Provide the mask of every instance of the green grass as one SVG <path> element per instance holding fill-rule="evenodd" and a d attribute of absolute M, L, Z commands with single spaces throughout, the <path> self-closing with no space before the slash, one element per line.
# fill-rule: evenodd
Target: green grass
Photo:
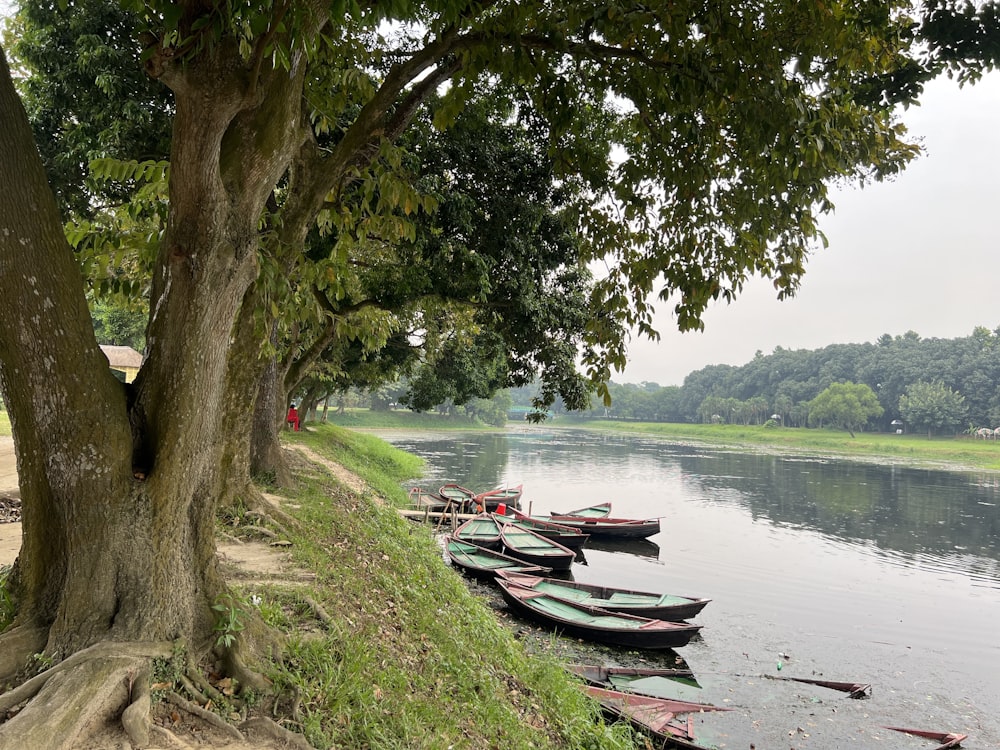
<path fill-rule="evenodd" d="M 10 421 L 8 412 L 4 409 L 0 409 L 0 436 L 11 436 L 12 434 Z"/>
<path fill-rule="evenodd" d="M 573 423 L 577 427 L 720 445 L 751 446 L 764 451 L 841 456 L 856 458 L 887 459 L 895 462 L 916 465 L 1000 470 L 1000 442 L 975 440 L 969 436 L 933 437 L 912 434 L 858 433 L 852 438 L 847 432 L 834 430 L 753 426 L 661 423 L 628 423 L 612 421 L 596 420 Z"/>
<path fill-rule="evenodd" d="M 306 445 L 358 475 L 382 497 L 398 504 L 407 500 L 406 493 L 401 484 L 405 480 L 422 474 L 424 467 L 423 459 L 395 448 L 377 437 L 356 432 L 334 424 L 310 424 L 307 429 L 298 433 L 287 433 L 293 439 Z"/>
<path fill-rule="evenodd" d="M 404 520 L 384 501 L 402 490 L 398 481 L 413 474 L 414 458 L 374 438 L 330 425 L 285 435 L 289 442 L 301 442 L 327 459 L 355 469 L 369 488 L 359 495 L 341 484 L 323 467 L 295 458 L 296 485 L 284 509 L 298 520 L 287 529 L 295 564 L 316 574 L 306 590 L 248 583 L 238 591 L 242 601 L 259 596 L 257 607 L 265 621 L 287 634 L 290 643 L 282 661 L 273 663 L 268 675 L 284 699 L 278 703 L 279 715 L 297 702 L 299 727 L 314 747 L 377 748 L 381 750 L 433 748 L 511 748 L 629 750 L 636 747 L 631 730 L 623 725 L 605 726 L 592 704 L 552 656 L 529 656 L 483 601 L 472 594 L 459 575 L 446 565 L 428 527 Z M 310 599 L 331 616 L 325 623 Z"/>

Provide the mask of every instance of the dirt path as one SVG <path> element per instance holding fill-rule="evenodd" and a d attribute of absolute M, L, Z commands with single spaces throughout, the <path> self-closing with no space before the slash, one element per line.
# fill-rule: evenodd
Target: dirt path
<path fill-rule="evenodd" d="M 16 464 L 12 438 L 8 436 L 0 436 L 0 496 L 18 493 L 18 486 Z M 21 545 L 21 523 L 0 523 L 0 566 L 13 564 Z"/>

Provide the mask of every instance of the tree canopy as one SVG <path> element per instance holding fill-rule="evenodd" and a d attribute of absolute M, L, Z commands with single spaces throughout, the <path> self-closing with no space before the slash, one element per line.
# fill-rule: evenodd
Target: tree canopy
<path fill-rule="evenodd" d="M 908 386 L 899 401 L 899 411 L 905 423 L 913 429 L 924 429 L 930 435 L 939 430 L 949 429 L 953 431 L 962 425 L 963 421 L 968 415 L 964 397 L 939 381 L 931 383 L 921 381 Z"/>
<path fill-rule="evenodd" d="M 587 416 L 606 416 L 616 419 L 689 422 L 710 421 L 714 414 L 726 422 L 738 421 L 747 414 L 756 425 L 776 412 L 785 426 L 807 426 L 810 401 L 836 380 L 863 383 L 872 389 L 884 411 L 865 428 L 891 432 L 891 422 L 901 417 L 900 402 L 910 387 L 919 383 L 938 383 L 961 396 L 966 418 L 974 427 L 1000 425 L 1000 333 L 979 326 L 968 336 L 951 339 L 923 338 L 913 331 L 895 337 L 885 333 L 875 342 L 831 345 L 815 350 L 792 350 L 781 347 L 741 365 L 711 365 L 689 373 L 681 386 L 610 384 L 611 407 L 598 407 L 587 412 Z M 751 415 L 752 401 L 762 399 L 768 408 Z M 516 402 L 524 404 L 527 396 L 521 395 Z M 667 409 L 658 409 L 656 404 L 669 404 Z"/>
<path fill-rule="evenodd" d="M 848 430 L 853 438 L 855 431 L 861 429 L 870 418 L 880 416 L 883 411 L 874 392 L 867 385 L 848 382 L 831 384 L 813 399 L 809 405 L 809 417 L 811 422 L 822 424 L 829 424 Z"/>

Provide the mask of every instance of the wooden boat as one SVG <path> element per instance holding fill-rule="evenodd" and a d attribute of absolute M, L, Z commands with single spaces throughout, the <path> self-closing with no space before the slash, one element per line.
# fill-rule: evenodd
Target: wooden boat
<path fill-rule="evenodd" d="M 529 564 L 501 553 L 458 540 L 449 535 L 445 539 L 445 549 L 451 563 L 470 575 L 487 580 L 493 580 L 498 570 L 505 569 L 523 572 L 543 574 L 551 571 L 547 568 Z"/>
<path fill-rule="evenodd" d="M 500 505 L 517 508 L 519 505 L 523 490 L 523 485 L 517 485 L 513 487 L 498 487 L 475 495 L 474 498 L 475 503 L 486 511 L 496 511 Z"/>
<path fill-rule="evenodd" d="M 532 564 L 540 565 L 563 571 L 570 569 L 576 556 L 575 552 L 553 540 L 540 535 L 529 529 L 514 523 L 497 524 L 500 528 L 500 543 L 504 553 Z"/>
<path fill-rule="evenodd" d="M 932 731 L 912 729 L 897 727 L 885 726 L 884 728 L 911 735 L 933 740 L 941 744 L 931 750 L 946 750 L 949 748 L 959 747 L 962 741 L 967 739 L 968 735 L 959 733 Z"/>
<path fill-rule="evenodd" d="M 588 695 L 602 701 L 614 702 L 632 707 L 643 707 L 658 713 L 665 712 L 677 715 L 688 713 L 703 713 L 708 712 L 731 711 L 731 708 L 670 698 L 658 698 L 633 694 L 628 692 L 611 690 L 594 686 L 586 686 L 585 690 Z"/>
<path fill-rule="evenodd" d="M 549 520 L 587 533 L 593 537 L 603 537 L 619 539 L 645 539 L 660 532 L 660 523 L 659 519 L 596 518 L 567 515 L 550 515 Z"/>
<path fill-rule="evenodd" d="M 676 680 L 694 680 L 693 670 L 685 669 L 643 668 L 621 667 L 610 667 L 597 665 L 571 664 L 566 666 L 567 670 L 580 677 L 598 686 L 610 682 L 615 676 L 630 677 L 640 677 L 661 676 Z"/>
<path fill-rule="evenodd" d="M 711 600 L 705 599 L 638 591 L 598 585 L 518 574 L 513 574 L 504 577 L 520 586 L 542 592 L 556 598 L 589 605 L 616 612 L 621 612 L 649 618 L 675 621 L 688 619 L 697 615 Z"/>
<path fill-rule="evenodd" d="M 612 507 L 610 502 L 603 503 L 565 512 L 551 511 L 549 516 L 568 516 L 594 518 L 609 517 Z"/>
<path fill-rule="evenodd" d="M 588 539 L 589 535 L 572 528 L 564 526 L 535 517 L 528 516 L 513 508 L 500 506 L 503 512 L 499 510 L 495 514 L 500 522 L 514 522 L 525 528 L 529 529 L 542 536 L 549 538 L 570 549 L 581 549 Z"/>
<path fill-rule="evenodd" d="M 438 494 L 452 507 L 456 507 L 460 510 L 471 510 L 474 506 L 474 500 L 475 494 L 473 491 L 455 483 L 449 483 L 439 487 Z"/>
<path fill-rule="evenodd" d="M 447 501 L 437 494 L 419 487 L 414 487 L 407 491 L 411 508 L 419 510 L 426 510 L 432 512 L 441 512 L 447 507 Z"/>
<path fill-rule="evenodd" d="M 501 544 L 501 526 L 491 514 L 482 513 L 477 515 L 458 526 L 453 535 L 456 539 L 492 549 L 499 549 Z"/>
<path fill-rule="evenodd" d="M 871 683 L 865 683 L 821 680 L 808 678 L 787 677 L 769 676 L 771 679 L 797 682 L 819 686 L 848 693 L 850 698 L 858 699 L 869 697 L 871 690 Z"/>
<path fill-rule="evenodd" d="M 692 671 L 685 669 L 611 667 L 572 664 L 565 666 L 567 670 L 594 686 L 625 692 L 660 698 L 685 699 L 685 695 L 694 693 L 701 689 Z"/>
<path fill-rule="evenodd" d="M 585 688 L 588 695 L 598 701 L 606 714 L 615 719 L 625 719 L 638 729 L 652 736 L 662 743 L 664 747 L 701 748 L 696 743 L 693 722 L 690 717 L 686 720 L 678 719 L 678 715 L 716 711 L 727 711 L 732 709 L 705 704 L 649 697 L 590 686 Z"/>
<path fill-rule="evenodd" d="M 663 621 L 623 614 L 553 598 L 545 594 L 521 587 L 501 578 L 496 578 L 503 598 L 512 609 L 524 616 L 572 636 L 607 644 L 636 648 L 656 649 L 675 648 L 686 645 L 702 626 Z"/>

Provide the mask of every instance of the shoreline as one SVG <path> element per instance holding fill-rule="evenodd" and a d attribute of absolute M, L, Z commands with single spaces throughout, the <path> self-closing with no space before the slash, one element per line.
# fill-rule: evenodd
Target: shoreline
<path fill-rule="evenodd" d="M 1000 443 L 987 443 L 946 438 L 931 439 L 910 435 L 899 437 L 881 433 L 858 433 L 856 438 L 850 438 L 848 433 L 813 429 L 789 428 L 768 429 L 758 426 L 722 425 L 693 425 L 669 423 L 635 423 L 586 421 L 571 424 L 561 420 L 534 425 L 511 422 L 504 428 L 482 426 L 479 431 L 522 434 L 544 431 L 584 430 L 609 435 L 625 435 L 689 446 L 758 452 L 762 454 L 897 465 L 912 468 L 966 473 L 971 472 L 1000 473 Z M 390 433 L 440 433 L 469 432 L 467 427 L 456 429 L 442 425 L 431 428 L 421 425 L 366 425 L 354 418 L 355 424 L 340 424 L 333 419 L 329 422 L 345 428 L 375 435 Z"/>

